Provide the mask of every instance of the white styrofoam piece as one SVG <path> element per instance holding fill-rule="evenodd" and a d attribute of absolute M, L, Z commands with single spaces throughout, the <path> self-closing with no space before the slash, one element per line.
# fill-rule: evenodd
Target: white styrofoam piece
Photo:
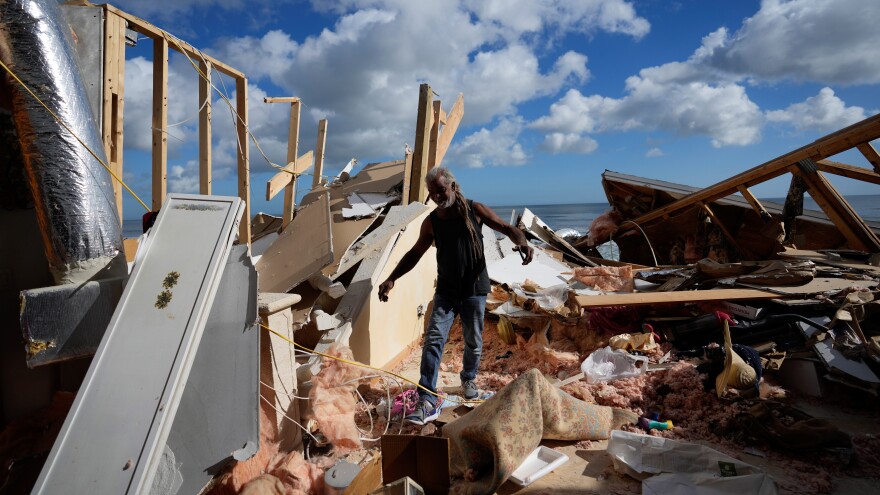
<path fill-rule="evenodd" d="M 342 209 L 343 218 L 356 218 L 372 216 L 377 214 L 377 211 L 365 201 L 356 193 L 351 193 L 346 197 L 351 207 Z"/>
<path fill-rule="evenodd" d="M 488 264 L 489 278 L 500 284 L 510 285 L 523 283 L 527 279 L 531 280 L 542 287 L 552 287 L 556 285 L 568 283 L 568 279 L 562 272 L 547 265 L 541 260 L 534 260 L 527 265 L 522 265 L 522 259 L 517 251 L 496 262 Z"/>
<path fill-rule="evenodd" d="M 519 467 L 511 474 L 510 480 L 521 486 L 527 486 L 564 464 L 570 459 L 566 454 L 544 446 L 540 446 L 532 451 Z"/>

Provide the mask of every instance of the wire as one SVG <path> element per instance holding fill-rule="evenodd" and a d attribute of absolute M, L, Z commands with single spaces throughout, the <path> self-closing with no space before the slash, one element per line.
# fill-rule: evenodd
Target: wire
<path fill-rule="evenodd" d="M 285 392 L 281 392 L 281 395 L 284 395 L 290 398 L 305 400 L 310 400 L 309 397 L 300 396 L 290 393 Z M 261 384 L 273 390 L 277 395 L 279 392 L 276 387 L 265 382 L 261 380 L 260 381 Z"/>
<path fill-rule="evenodd" d="M 283 415 L 287 419 L 291 421 L 298 426 L 307 434 L 317 443 L 320 443 L 318 439 L 307 429 L 298 422 L 289 416 L 285 412 L 281 410 L 264 396 L 260 393 L 260 398 L 263 400 L 278 413 Z"/>
<path fill-rule="evenodd" d="M 130 188 L 124 181 L 113 172 L 110 168 L 78 135 L 36 95 L 27 84 L 22 81 L 6 64 L 0 61 L 0 65 L 42 106 L 44 107 L 49 114 L 73 136 L 109 173 L 117 181 L 144 207 L 147 212 L 152 211 Z"/>
<path fill-rule="evenodd" d="M 430 390 L 416 382 L 396 373 L 376 367 L 355 361 L 349 360 L 317 351 L 303 346 L 297 343 L 280 333 L 261 323 L 259 325 L 268 331 L 274 334 L 298 348 L 315 354 L 324 357 L 345 363 L 351 365 L 370 369 L 396 377 L 404 381 L 414 385 L 418 388 L 430 394 L 445 400 L 452 400 L 447 396 Z M 469 403 L 476 404 L 484 402 L 483 400 L 466 400 L 456 401 L 456 403 L 465 404 Z"/>
<path fill-rule="evenodd" d="M 642 234 L 647 243 L 652 255 L 654 262 L 654 267 L 659 266 L 656 256 L 655 252 L 651 244 L 650 240 L 644 231 L 640 226 L 640 225 L 635 222 L 631 220 L 626 220 L 620 224 L 621 226 L 625 224 L 630 223 L 634 225 Z M 614 240 L 609 237 L 609 241 Z"/>

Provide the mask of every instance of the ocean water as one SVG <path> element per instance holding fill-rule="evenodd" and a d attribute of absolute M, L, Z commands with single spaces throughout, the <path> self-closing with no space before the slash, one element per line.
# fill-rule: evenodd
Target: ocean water
<path fill-rule="evenodd" d="M 510 221 L 512 210 L 521 215 L 524 208 L 528 208 L 554 230 L 566 228 L 577 230 L 581 234 L 585 234 L 588 230 L 591 223 L 596 217 L 608 210 L 610 206 L 606 203 L 581 203 L 577 204 L 535 205 L 489 206 L 505 221 Z M 865 221 L 880 223 L 880 194 L 876 195 L 860 195 L 846 196 L 847 200 L 856 211 Z M 123 225 L 123 234 L 126 238 L 139 236 L 142 232 L 140 219 L 135 220 L 124 220 Z M 821 210 L 811 198 L 805 197 L 804 209 Z M 766 200 L 780 203 L 784 202 L 784 198 L 767 198 Z"/>

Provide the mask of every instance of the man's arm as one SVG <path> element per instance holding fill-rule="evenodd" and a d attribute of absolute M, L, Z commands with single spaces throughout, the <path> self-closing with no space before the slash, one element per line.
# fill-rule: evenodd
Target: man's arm
<path fill-rule="evenodd" d="M 433 229 L 430 221 L 430 217 L 426 217 L 421 226 L 419 236 L 414 246 L 403 256 L 401 260 L 386 280 L 379 286 L 378 295 L 380 300 L 384 302 L 388 300 L 388 295 L 393 287 L 396 280 L 414 268 L 424 254 L 433 243 Z"/>
<path fill-rule="evenodd" d="M 523 265 L 530 263 L 533 258 L 533 250 L 522 230 L 507 223 L 500 219 L 495 212 L 481 203 L 474 201 L 473 204 L 477 216 L 487 225 L 491 228 L 507 236 L 516 246 L 514 250 L 519 251 L 523 259 Z"/>

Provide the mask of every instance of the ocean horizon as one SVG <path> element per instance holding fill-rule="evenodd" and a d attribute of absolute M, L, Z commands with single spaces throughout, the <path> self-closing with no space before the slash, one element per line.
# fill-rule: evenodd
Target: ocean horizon
<path fill-rule="evenodd" d="M 530 210 L 554 230 L 567 229 L 573 229 L 583 235 L 587 232 L 589 226 L 595 218 L 611 208 L 607 202 L 596 202 L 592 203 L 542 204 L 510 205 L 488 205 L 503 220 L 507 222 L 511 221 L 511 212 L 521 214 L 525 207 Z M 880 193 L 870 195 L 846 195 L 846 199 L 857 213 L 866 221 L 880 223 Z M 132 219 L 123 221 L 123 236 L 127 238 L 142 235 L 141 219 Z M 804 197 L 804 209 L 822 211 L 811 197 Z M 759 198 L 763 201 L 783 203 L 786 198 Z M 281 216 L 279 212 L 270 214 Z"/>

